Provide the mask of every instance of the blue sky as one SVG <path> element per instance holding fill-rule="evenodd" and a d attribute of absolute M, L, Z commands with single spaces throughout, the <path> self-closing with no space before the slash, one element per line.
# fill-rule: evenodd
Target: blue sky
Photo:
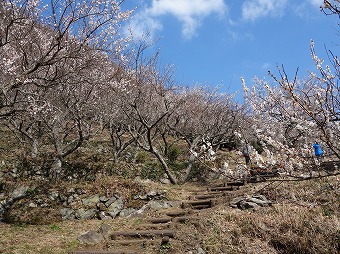
<path fill-rule="evenodd" d="M 300 77 L 306 76 L 306 69 L 315 70 L 309 47 L 312 38 L 315 43 L 315 47 L 320 56 L 325 56 L 325 46 L 337 55 L 338 47 L 338 24 L 339 20 L 337 16 L 327 16 L 321 12 L 319 6 L 323 4 L 323 0 L 232 0 L 146 0 L 142 1 L 128 0 L 124 7 L 138 6 L 130 25 L 136 36 L 144 31 L 149 31 L 154 38 L 161 38 L 155 46 L 160 49 L 160 57 L 162 64 L 174 64 L 176 71 L 176 78 L 178 82 L 188 86 L 196 83 L 207 84 L 213 87 L 221 86 L 221 92 L 239 92 L 240 97 L 242 92 L 240 77 L 244 77 L 249 86 L 254 76 L 263 77 L 269 80 L 267 74 L 268 70 L 275 71 L 277 66 L 283 64 L 288 74 L 293 75 L 298 67 Z"/>

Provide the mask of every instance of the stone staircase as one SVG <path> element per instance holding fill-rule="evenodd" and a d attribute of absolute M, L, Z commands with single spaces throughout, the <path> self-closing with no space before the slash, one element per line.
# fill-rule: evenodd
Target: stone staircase
<path fill-rule="evenodd" d="M 242 180 L 226 182 L 221 184 L 199 189 L 191 192 L 191 194 L 187 199 L 182 201 L 179 208 L 164 209 L 158 214 L 151 218 L 145 218 L 141 220 L 140 224 L 132 226 L 134 227 L 127 230 L 108 232 L 106 238 L 106 250 L 81 250 L 72 252 L 69 254 L 120 254 L 165 253 L 170 246 L 171 239 L 176 238 L 176 229 L 183 223 L 198 223 L 198 219 L 200 215 L 200 211 L 204 209 L 208 209 L 222 203 L 229 203 L 232 192 L 241 188 L 248 183 L 255 183 L 260 181 L 264 181 L 268 178 L 278 176 L 273 174 L 269 174 L 264 176 L 257 176 Z"/>

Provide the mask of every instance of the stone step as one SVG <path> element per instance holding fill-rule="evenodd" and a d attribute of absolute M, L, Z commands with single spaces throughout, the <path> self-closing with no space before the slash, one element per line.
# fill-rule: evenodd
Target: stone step
<path fill-rule="evenodd" d="M 225 196 L 225 193 L 221 192 L 223 193 L 210 192 L 205 193 L 200 195 L 194 195 L 189 197 L 190 200 L 199 200 L 210 199 L 219 198 Z"/>
<path fill-rule="evenodd" d="M 164 245 L 169 243 L 170 239 L 170 237 L 168 236 L 164 236 L 160 238 L 149 237 L 145 238 L 131 239 L 114 239 L 106 243 L 106 244 L 109 248 L 113 248 L 123 250 L 127 250 L 131 251 L 129 249 L 133 248 L 135 252 L 130 251 L 132 252 L 131 253 L 157 253 L 153 251 L 159 250 L 160 246 Z M 130 252 L 123 251 L 122 253 L 130 253 Z M 153 249 L 152 251 L 150 250 Z"/>
<path fill-rule="evenodd" d="M 152 239 L 146 239 L 148 238 L 141 239 L 123 240 L 116 240 L 112 242 L 111 243 L 112 246 L 128 246 L 135 245 L 144 246 L 147 244 L 160 245 L 165 242 L 169 242 L 169 237 L 164 237 L 161 239 L 156 239 L 158 240 Z"/>
<path fill-rule="evenodd" d="M 182 203 L 182 208 L 186 208 L 190 207 L 194 208 L 200 206 L 206 206 L 211 207 L 213 206 L 213 202 L 212 199 L 207 199 L 209 200 L 204 200 L 184 201 Z"/>
<path fill-rule="evenodd" d="M 154 236 L 160 237 L 169 236 L 167 237 L 173 238 L 175 235 L 175 231 L 171 230 L 137 230 L 135 231 L 121 231 L 111 232 L 110 236 L 112 240 L 114 240 L 119 237 L 124 237 L 137 238 L 146 237 L 144 238 L 151 237 L 156 237 Z"/>
<path fill-rule="evenodd" d="M 180 216 L 178 217 L 172 217 L 154 218 L 149 220 L 150 223 L 155 224 L 166 224 L 166 225 L 170 223 L 170 222 L 179 223 L 183 223 L 187 221 L 197 220 L 198 219 L 197 217 L 187 216 Z"/>
<path fill-rule="evenodd" d="M 226 181 L 225 186 L 244 186 L 246 184 L 245 181 L 236 181 L 234 182 L 227 182 Z"/>
<path fill-rule="evenodd" d="M 133 250 L 129 251 L 130 250 L 126 251 L 109 251 L 93 250 L 82 250 L 78 251 L 71 252 L 68 254 L 140 254 L 140 252 L 137 252 Z"/>
<path fill-rule="evenodd" d="M 188 211 L 181 209 L 182 210 L 178 210 L 166 211 L 165 214 L 170 217 L 178 217 L 183 216 L 191 212 L 189 211 Z"/>
<path fill-rule="evenodd" d="M 183 203 L 195 206 L 196 205 L 208 204 L 212 204 L 213 203 L 213 199 L 210 199 L 206 200 L 188 200 L 181 203 Z"/>
<path fill-rule="evenodd" d="M 195 222 L 199 220 L 199 218 L 197 217 L 188 216 L 184 216 L 182 217 L 178 217 L 174 218 L 174 220 L 173 221 L 177 223 L 193 222 Z"/>
<path fill-rule="evenodd" d="M 172 218 L 170 217 L 162 217 L 158 218 L 152 218 L 148 220 L 150 223 L 155 224 L 161 224 L 168 223 L 172 221 Z"/>
<path fill-rule="evenodd" d="M 170 222 L 156 223 L 146 223 L 140 224 L 134 227 L 134 230 L 146 230 L 144 229 L 152 230 L 161 230 L 170 228 L 171 224 L 171 220 Z"/>
<path fill-rule="evenodd" d="M 205 205 L 201 204 L 203 205 L 196 205 L 192 208 L 194 209 L 199 210 L 210 208 L 213 206 L 211 205 Z"/>
<path fill-rule="evenodd" d="M 207 190 L 211 192 L 226 191 L 232 191 L 236 189 L 234 186 L 225 186 L 221 187 L 208 187 Z"/>

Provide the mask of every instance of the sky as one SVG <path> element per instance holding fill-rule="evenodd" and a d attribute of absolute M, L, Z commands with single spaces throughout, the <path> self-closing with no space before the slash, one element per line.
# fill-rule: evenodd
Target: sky
<path fill-rule="evenodd" d="M 255 76 L 271 81 L 267 71 L 269 70 L 276 74 L 276 66 L 283 66 L 291 78 L 299 68 L 298 76 L 302 78 L 307 75 L 307 70 L 315 71 L 314 63 L 311 58 L 310 47 L 310 41 L 314 41 L 317 54 L 326 59 L 326 49 L 331 51 L 337 55 L 339 34 L 338 23 L 340 19 L 336 16 L 327 16 L 319 10 L 324 0 L 180 0 L 126 0 L 125 8 L 137 7 L 129 26 L 137 37 L 144 32 L 149 32 L 157 42 L 153 47 L 160 50 L 159 58 L 163 65 L 174 64 L 176 80 L 180 84 L 190 86 L 197 84 L 202 84 L 220 88 L 220 92 L 235 93 L 242 97 L 242 86 L 239 78 L 243 77 L 248 85 L 252 85 L 252 81 Z"/>

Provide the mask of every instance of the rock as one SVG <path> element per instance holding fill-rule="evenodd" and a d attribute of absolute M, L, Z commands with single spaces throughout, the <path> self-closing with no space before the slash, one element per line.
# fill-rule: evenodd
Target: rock
<path fill-rule="evenodd" d="M 171 184 L 171 181 L 167 178 L 160 178 L 159 181 L 163 184 Z"/>
<path fill-rule="evenodd" d="M 96 217 L 97 211 L 96 209 L 92 209 L 86 210 L 83 208 L 76 210 L 76 218 L 82 220 L 92 219 Z"/>
<path fill-rule="evenodd" d="M 108 199 L 109 200 L 105 202 L 105 206 L 108 207 L 118 199 L 116 197 L 112 197 Z"/>
<path fill-rule="evenodd" d="M 150 201 L 148 204 L 150 208 L 150 209 L 155 210 L 159 210 L 161 209 L 171 207 L 164 202 L 158 201 Z"/>
<path fill-rule="evenodd" d="M 16 200 L 21 198 L 25 197 L 27 192 L 29 189 L 29 187 L 27 186 L 21 186 L 19 187 L 13 191 L 10 195 L 10 199 Z"/>
<path fill-rule="evenodd" d="M 100 201 L 105 203 L 106 202 L 110 199 L 109 198 L 105 196 L 100 196 L 99 199 Z"/>
<path fill-rule="evenodd" d="M 6 210 L 3 204 L 0 203 L 0 221 L 3 221 L 4 219 L 4 217 Z"/>
<path fill-rule="evenodd" d="M 167 192 L 164 190 L 153 190 L 151 191 L 145 195 L 143 195 L 135 196 L 134 199 L 149 200 L 155 200 L 164 199 L 165 197 L 165 195 L 163 195 Z"/>
<path fill-rule="evenodd" d="M 113 219 L 109 216 L 107 216 L 106 212 L 102 211 L 100 211 L 98 215 L 101 220 L 104 220 Z"/>
<path fill-rule="evenodd" d="M 104 240 L 104 239 L 103 235 L 95 231 L 90 231 L 78 237 L 78 241 L 85 244 L 96 244 Z"/>
<path fill-rule="evenodd" d="M 59 197 L 60 201 L 63 202 L 67 201 L 67 196 L 63 195 L 65 194 L 60 194 Z"/>
<path fill-rule="evenodd" d="M 113 218 L 115 218 L 120 212 L 123 208 L 123 200 L 120 198 L 118 199 L 110 205 L 107 209 L 109 215 Z"/>
<path fill-rule="evenodd" d="M 95 195 L 82 199 L 82 202 L 85 207 L 91 207 L 91 208 L 95 207 L 98 202 L 100 202 L 99 195 Z"/>
<path fill-rule="evenodd" d="M 69 196 L 67 199 L 67 203 L 70 204 L 74 202 L 75 201 L 73 197 L 73 195 Z"/>
<path fill-rule="evenodd" d="M 32 202 L 30 203 L 29 203 L 28 207 L 33 208 L 39 207 L 38 206 L 36 203 Z"/>
<path fill-rule="evenodd" d="M 86 193 L 86 191 L 80 188 L 76 188 L 75 191 L 76 194 L 81 195 Z"/>
<path fill-rule="evenodd" d="M 206 253 L 200 246 L 198 249 L 198 254 L 205 254 Z"/>
<path fill-rule="evenodd" d="M 230 206 L 237 208 L 239 203 L 244 200 L 244 197 L 237 197 L 233 199 L 232 199 L 230 203 Z"/>
<path fill-rule="evenodd" d="M 111 227 L 107 224 L 102 224 L 98 230 L 97 232 L 101 234 L 106 238 L 110 235 L 109 234 Z"/>
<path fill-rule="evenodd" d="M 251 197 L 259 199 L 263 201 L 267 201 L 272 202 L 270 201 L 263 195 L 254 195 Z"/>
<path fill-rule="evenodd" d="M 127 209 L 122 209 L 119 214 L 119 216 L 123 217 L 127 217 L 131 215 L 135 212 L 136 212 L 136 209 L 132 208 L 125 208 Z"/>
<path fill-rule="evenodd" d="M 256 204 L 260 206 L 267 206 L 271 204 L 271 202 L 270 201 L 266 201 L 253 197 L 246 199 L 247 202 L 251 202 Z"/>
<path fill-rule="evenodd" d="M 48 196 L 48 198 L 52 201 L 54 201 L 58 199 L 59 195 L 59 193 L 57 192 L 53 192 L 55 191 L 51 192 Z"/>
<path fill-rule="evenodd" d="M 241 201 L 239 204 L 239 208 L 243 210 L 248 209 L 257 209 L 259 207 L 256 203 L 245 201 Z"/>
<path fill-rule="evenodd" d="M 139 216 L 143 214 L 147 211 L 150 210 L 150 206 L 147 204 L 143 206 L 134 213 L 135 216 Z"/>
<path fill-rule="evenodd" d="M 75 218 L 75 211 L 72 209 L 66 208 L 62 208 L 60 211 L 61 216 L 63 220 L 74 220 Z"/>
<path fill-rule="evenodd" d="M 272 204 L 272 202 L 262 195 L 252 195 L 254 196 L 246 197 L 237 197 L 233 199 L 230 203 L 230 206 L 234 208 L 247 209 L 256 209 L 260 207 L 258 206 L 264 207 L 262 206 L 267 206 Z"/>

